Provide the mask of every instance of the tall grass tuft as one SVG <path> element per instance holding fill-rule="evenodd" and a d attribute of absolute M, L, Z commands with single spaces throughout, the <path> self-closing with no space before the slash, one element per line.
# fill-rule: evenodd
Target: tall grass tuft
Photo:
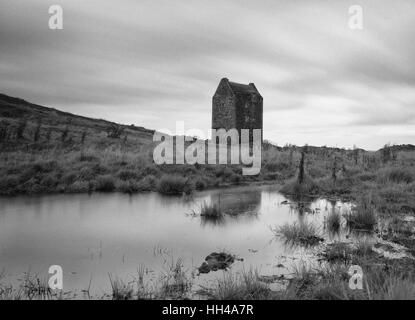
<path fill-rule="evenodd" d="M 345 215 L 345 217 L 347 224 L 351 229 L 362 230 L 373 230 L 373 229 L 377 223 L 377 219 L 374 207 L 371 202 L 371 197 L 365 196 L 359 199 L 356 207 L 352 209 L 349 213 Z"/>
<path fill-rule="evenodd" d="M 323 240 L 320 235 L 318 228 L 311 223 L 304 222 L 302 223 L 297 223 L 295 222 L 292 224 L 287 223 L 281 226 L 271 229 L 274 234 L 282 236 L 285 239 L 286 243 L 306 245 L 307 246 L 311 246 L 316 245 Z"/>
<path fill-rule="evenodd" d="M 181 299 L 186 298 L 192 286 L 191 279 L 187 276 L 187 271 L 184 266 L 182 257 L 175 260 L 172 256 L 169 260 L 165 260 L 164 265 L 165 272 L 161 277 L 161 288 L 158 296 L 162 299 Z"/>
<path fill-rule="evenodd" d="M 341 227 L 341 215 L 339 211 L 337 210 L 333 210 L 327 217 L 326 224 L 328 231 L 334 233 L 338 233 Z"/>
<path fill-rule="evenodd" d="M 407 184 L 412 183 L 415 179 L 415 173 L 413 169 L 409 168 L 389 167 L 390 168 L 385 168 L 380 170 L 378 173 L 378 182 L 386 184 L 389 183 L 398 183 L 396 184 L 402 183 Z"/>
<path fill-rule="evenodd" d="M 115 300 L 130 300 L 133 298 L 134 292 L 133 288 L 131 284 L 125 284 L 122 280 L 117 277 L 113 277 L 110 273 L 109 278 L 112 290 L 112 299 Z"/>
<path fill-rule="evenodd" d="M 272 298 L 272 292 L 265 283 L 261 282 L 257 270 L 250 269 L 248 272 L 244 270 L 241 274 L 224 273 L 223 278 L 218 279 L 212 288 L 202 288 L 200 294 L 207 296 L 211 299 L 218 300 L 264 300 Z"/>
<path fill-rule="evenodd" d="M 187 183 L 187 179 L 181 176 L 177 175 L 166 175 L 162 176 L 157 186 L 157 191 L 162 194 L 169 195 L 182 195 L 186 190 Z"/>
<path fill-rule="evenodd" d="M 292 180 L 287 183 L 281 188 L 281 192 L 284 194 L 292 195 L 297 196 L 313 196 L 318 194 L 320 189 L 317 183 L 313 182 L 315 181 L 308 177 L 304 177 L 303 183 L 299 183 L 299 179 Z"/>
<path fill-rule="evenodd" d="M 355 246 L 354 254 L 355 254 L 359 257 L 363 257 L 367 256 L 373 252 L 372 246 L 373 248 L 373 242 L 369 239 L 365 237 L 361 238 L 360 238 L 356 241 Z"/>
<path fill-rule="evenodd" d="M 97 177 L 97 181 L 96 190 L 98 191 L 109 192 L 114 191 L 115 187 L 115 179 L 110 175 L 103 175 Z"/>
<path fill-rule="evenodd" d="M 49 286 L 47 278 L 40 278 L 37 276 L 33 276 L 28 272 L 27 272 L 21 285 L 22 294 L 30 300 L 36 299 L 37 300 L 46 300 L 51 299 L 55 296 L 52 290 Z"/>
<path fill-rule="evenodd" d="M 222 217 L 223 215 L 223 213 L 220 208 L 219 204 L 215 203 L 211 203 L 209 204 L 205 201 L 204 201 L 201 206 L 200 211 L 200 215 L 205 217 L 218 218 Z"/>
<path fill-rule="evenodd" d="M 349 244 L 341 242 L 334 242 L 326 247 L 326 248 L 320 255 L 327 261 L 331 263 L 336 263 L 340 262 L 343 263 L 349 263 L 352 257 L 353 250 Z"/>
<path fill-rule="evenodd" d="M 373 298 L 377 300 L 415 300 L 415 282 L 411 279 L 400 277 L 394 276 L 390 276 L 381 286 L 377 288 Z"/>

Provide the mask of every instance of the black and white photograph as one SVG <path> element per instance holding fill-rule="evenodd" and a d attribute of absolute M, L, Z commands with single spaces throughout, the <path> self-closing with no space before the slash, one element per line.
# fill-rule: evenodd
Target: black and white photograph
<path fill-rule="evenodd" d="M 415 300 L 415 2 L 411 0 L 272 0 L 33 0 L 0 0 L 0 300 L 143 300 L 160 303 L 150 312 L 168 319 L 208 318 L 212 315 L 252 317 L 266 311 L 253 300 L 267 300 L 267 306 L 278 306 L 281 300 Z"/>

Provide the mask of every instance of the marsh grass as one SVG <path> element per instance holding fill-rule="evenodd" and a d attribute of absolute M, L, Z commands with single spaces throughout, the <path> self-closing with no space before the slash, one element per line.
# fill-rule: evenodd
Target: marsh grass
<path fill-rule="evenodd" d="M 18 285 L 4 284 L 5 273 L 4 269 L 0 274 L 0 300 L 55 300 L 64 298 L 63 291 L 61 290 L 53 290 L 49 287 L 48 278 L 46 277 L 41 277 L 35 274 L 31 274 L 30 270 L 24 273 L 22 277 L 18 279 Z M 67 292 L 68 294 L 71 292 Z"/>
<path fill-rule="evenodd" d="M 92 144 L 87 143 L 82 147 L 78 144 L 67 146 L 60 145 L 54 146 L 46 146 L 42 149 L 14 150 L 0 153 L 0 174 L 3 178 L 0 182 L 0 195 L 64 193 L 87 193 L 97 191 L 109 192 L 116 191 L 128 193 L 134 193 L 148 191 L 158 191 L 163 194 L 172 195 L 190 194 L 196 189 L 200 190 L 221 185 L 237 184 L 245 180 L 246 176 L 238 176 L 239 168 L 222 166 L 227 169 L 218 170 L 219 166 L 163 165 L 158 166 L 153 163 L 150 146 L 136 151 L 131 145 L 126 152 L 121 152 L 117 141 L 108 141 L 104 140 L 101 145 L 99 140 Z"/>
<path fill-rule="evenodd" d="M 351 244 L 340 242 L 335 242 L 333 243 L 328 245 L 324 251 L 321 254 L 325 261 L 327 261 L 330 263 L 348 263 L 351 261 L 352 257 L 353 250 L 350 245 Z"/>
<path fill-rule="evenodd" d="M 188 274 L 188 270 L 184 267 L 183 258 L 174 259 L 173 257 L 167 257 L 164 262 L 164 271 L 160 277 L 161 283 L 161 287 L 160 291 L 158 295 L 161 299 L 182 299 L 186 298 L 192 286 L 191 279 Z"/>
<path fill-rule="evenodd" d="M 329 278 L 325 279 L 323 270 L 315 268 L 304 262 L 302 262 L 294 267 L 294 278 L 290 282 L 284 291 L 280 293 L 280 299 L 285 300 L 317 300 L 321 299 L 328 300 L 336 300 L 344 298 L 346 296 L 344 292 L 345 287 L 341 284 L 340 277 L 336 282 Z M 336 275 L 342 274 L 338 270 L 338 267 L 336 270 Z"/>
<path fill-rule="evenodd" d="M 281 192 L 284 194 L 292 195 L 297 196 L 313 196 L 318 194 L 320 189 L 318 185 L 314 180 L 307 176 L 303 178 L 303 182 L 301 183 L 300 184 L 298 179 L 294 179 L 289 181 L 281 188 Z"/>
<path fill-rule="evenodd" d="M 378 175 L 378 181 L 379 183 L 388 184 L 392 183 L 401 184 L 407 184 L 412 183 L 415 179 L 415 170 L 414 170 L 410 168 L 392 167 L 387 167 L 380 170 L 379 171 L 377 177 Z"/>
<path fill-rule="evenodd" d="M 123 280 L 118 277 L 111 274 L 109 274 L 109 279 L 111 286 L 112 291 L 111 294 L 113 300 L 131 300 L 133 297 L 134 293 L 134 289 L 132 284 L 130 283 L 125 283 Z"/>
<path fill-rule="evenodd" d="M 21 291 L 21 297 L 31 300 L 49 300 L 58 297 L 57 293 L 52 290 L 49 286 L 48 282 L 48 278 L 44 277 L 42 278 L 36 275 L 32 275 L 28 270 L 24 275 L 22 282 L 19 288 Z"/>
<path fill-rule="evenodd" d="M 0 270 L 0 300 L 20 300 L 23 292 L 21 288 L 17 290 L 14 289 L 12 285 L 5 284 L 3 281 L 4 281 L 6 274 L 5 269 Z"/>
<path fill-rule="evenodd" d="M 412 261 L 393 261 L 383 260 L 372 250 L 373 240 L 368 238 L 363 238 L 354 243 L 346 243 L 338 242 L 328 245 L 323 253 L 324 259 L 329 264 L 320 264 L 319 267 L 314 268 L 300 264 L 295 270 L 295 275 L 287 287 L 281 294 L 283 299 L 327 300 L 401 300 L 415 299 L 415 280 L 413 276 Z M 362 290 L 354 290 L 349 287 L 350 274 L 348 273 L 350 265 L 358 265 L 362 267 L 363 271 L 362 286 Z"/>
<path fill-rule="evenodd" d="M 348 275 L 346 265 L 335 264 L 322 268 L 313 268 L 309 265 L 302 264 L 296 269 L 294 278 L 290 282 L 286 289 L 281 294 L 281 299 L 318 300 L 346 300 L 359 299 L 363 298 L 363 294 L 358 290 L 351 290 L 348 285 L 349 276 Z"/>
<path fill-rule="evenodd" d="M 373 295 L 373 299 L 378 300 L 415 300 L 415 283 L 414 279 L 409 278 L 405 278 L 397 276 L 389 276 L 384 283 L 377 287 Z"/>
<path fill-rule="evenodd" d="M 97 183 L 95 189 L 95 190 L 105 192 L 110 192 L 115 190 L 115 182 L 114 178 L 110 175 L 103 175 L 97 177 Z"/>
<path fill-rule="evenodd" d="M 22 294 L 21 290 L 15 291 L 13 287 L 10 285 L 1 285 L 0 288 L 0 300 L 21 300 L 22 298 Z"/>
<path fill-rule="evenodd" d="M 371 254 L 373 253 L 373 247 L 374 241 L 367 237 L 363 237 L 358 239 L 357 240 L 354 244 L 354 249 L 353 253 L 358 257 L 366 257 Z"/>
<path fill-rule="evenodd" d="M 366 298 L 373 300 L 415 300 L 415 279 L 412 272 L 410 270 L 406 270 L 406 272 L 402 272 L 396 269 L 392 264 L 387 270 L 377 265 L 372 265 L 369 263 L 365 263 L 363 271 L 364 271 L 364 289 L 366 293 Z M 401 262 L 397 262 L 398 265 Z"/>
<path fill-rule="evenodd" d="M 299 223 L 295 222 L 291 224 L 287 223 L 281 226 L 276 227 L 271 229 L 274 234 L 278 236 L 282 236 L 285 240 L 286 243 L 293 244 L 298 244 L 306 246 L 313 246 L 319 244 L 323 239 L 320 234 L 319 228 L 312 224 L 313 223 L 305 222 Z"/>
<path fill-rule="evenodd" d="M 338 241 L 332 243 L 327 245 L 324 251 L 319 254 L 324 260 L 330 263 L 338 263 L 349 264 L 352 262 L 357 264 L 359 259 L 370 257 L 369 256 L 373 253 L 372 249 L 373 245 L 372 241 L 367 238 L 362 238 L 353 243 L 349 243 Z"/>
<path fill-rule="evenodd" d="M 109 274 L 111 289 L 110 297 L 114 300 L 131 300 L 136 299 L 140 300 L 163 299 L 171 299 L 178 300 L 188 298 L 192 285 L 191 276 L 185 267 L 182 258 L 174 259 L 172 256 L 163 254 L 164 258 L 163 266 L 163 270 L 160 274 L 157 280 L 146 281 L 144 277 L 148 274 L 148 270 L 144 265 L 140 265 L 137 270 L 137 276 L 133 277 L 130 281 L 126 281 L 117 276 Z"/>
<path fill-rule="evenodd" d="M 337 233 L 340 231 L 341 225 L 341 215 L 339 211 L 338 210 L 334 210 L 330 212 L 330 213 L 327 217 L 326 224 L 327 230 L 331 233 Z"/>
<path fill-rule="evenodd" d="M 373 204 L 372 206 L 371 196 L 364 196 L 359 199 L 355 208 L 354 208 L 348 213 L 344 215 L 347 225 L 353 230 L 365 230 L 369 231 L 373 230 L 377 223 L 377 218 Z"/>
<path fill-rule="evenodd" d="M 297 178 L 292 180 L 287 183 L 282 187 L 281 192 L 285 194 L 300 196 L 305 195 L 315 195 L 319 193 L 319 187 L 310 176 L 306 173 L 305 166 L 305 162 L 306 154 L 308 151 L 308 146 L 304 146 L 301 151 L 301 155 L 299 164 L 298 169 L 298 173 Z"/>
<path fill-rule="evenodd" d="M 210 283 L 209 287 L 201 286 L 200 290 L 194 293 L 203 298 L 218 300 L 255 300 L 278 299 L 323 300 L 415 300 L 415 280 L 413 276 L 413 269 L 408 270 L 407 266 L 398 261 L 384 265 L 374 262 L 375 257 L 365 250 L 361 250 L 350 244 L 346 244 L 338 243 L 333 246 L 331 255 L 334 256 L 334 252 L 349 252 L 352 258 L 346 264 L 339 264 L 338 258 L 325 265 L 315 265 L 305 262 L 301 262 L 293 267 L 294 276 L 289 282 L 285 289 L 278 291 L 272 291 L 266 282 L 261 280 L 257 269 L 242 270 L 236 273 L 224 272 L 223 276 Z M 183 260 L 170 258 L 165 266 L 165 271 L 152 288 L 146 285 L 144 279 L 147 270 L 142 265 L 138 270 L 138 279 L 126 282 L 117 277 L 110 274 L 111 291 L 109 297 L 115 300 L 146 299 L 185 299 L 193 297 L 191 290 L 192 286 L 191 277 L 188 270 L 184 268 Z M 0 281 L 0 300 L 41 299 L 49 300 L 64 298 L 46 289 L 47 283 L 36 276 L 26 275 L 19 287 L 15 288 Z M 349 287 L 350 276 L 347 271 L 351 264 L 357 264 L 363 267 L 363 290 L 354 290 Z M 4 271 L 0 275 L 0 280 L 3 280 Z M 364 247 L 368 247 L 366 241 Z M 102 298 L 108 298 L 107 294 Z"/>
<path fill-rule="evenodd" d="M 187 191 L 186 187 L 188 184 L 187 179 L 181 176 L 177 175 L 163 175 L 157 185 L 157 191 L 162 194 L 169 195 L 181 195 Z"/>
<path fill-rule="evenodd" d="M 144 281 L 144 277 L 147 273 L 147 269 L 142 265 L 141 264 L 138 270 L 138 277 L 136 280 L 137 285 L 137 289 L 136 298 L 139 300 L 150 300 L 155 298 L 156 294 L 157 291 L 150 285 Z"/>
<path fill-rule="evenodd" d="M 221 225 L 225 223 L 225 215 L 223 211 L 221 210 L 220 205 L 219 203 L 216 203 L 204 201 L 200 206 L 200 209 L 197 211 L 193 210 L 192 215 L 196 216 L 200 215 L 202 225 L 210 225 L 214 226 Z"/>
<path fill-rule="evenodd" d="M 334 265 L 322 270 L 305 270 L 301 273 L 296 275 L 281 296 L 285 299 L 318 300 L 415 300 L 415 283 L 413 277 L 403 277 L 400 275 L 392 273 L 389 274 L 378 268 L 365 267 L 363 271 L 363 290 L 352 290 L 349 286 L 349 281 L 350 277 L 347 272 L 347 266 Z"/>
<path fill-rule="evenodd" d="M 222 278 L 216 280 L 211 288 L 201 287 L 203 288 L 199 291 L 199 295 L 206 296 L 210 299 L 217 300 L 264 300 L 272 298 L 272 292 L 266 284 L 260 281 L 260 278 L 257 270 L 249 269 L 248 271 L 244 270 L 240 273 L 235 274 L 230 272 L 225 272 Z"/>
<path fill-rule="evenodd" d="M 212 218 L 219 218 L 223 217 L 223 213 L 218 203 L 207 203 L 205 200 L 201 205 L 200 211 L 200 215 L 205 217 Z"/>
<path fill-rule="evenodd" d="M 307 265 L 303 263 L 296 270 L 295 278 L 291 281 L 283 295 L 291 299 L 312 300 L 350 300 L 354 293 L 349 289 L 348 282 L 349 277 L 347 273 L 346 265 L 336 264 L 318 268 L 314 268 L 310 265 Z"/>

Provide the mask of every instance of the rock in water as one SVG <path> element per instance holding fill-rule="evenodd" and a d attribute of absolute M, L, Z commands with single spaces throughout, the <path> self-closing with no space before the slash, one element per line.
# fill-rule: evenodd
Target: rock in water
<path fill-rule="evenodd" d="M 204 262 L 202 264 L 198 269 L 200 274 L 201 273 L 208 273 L 211 271 L 223 270 L 227 269 L 230 265 L 234 263 L 235 259 L 235 256 L 224 252 L 219 253 L 215 252 L 213 252 L 206 257 Z"/>

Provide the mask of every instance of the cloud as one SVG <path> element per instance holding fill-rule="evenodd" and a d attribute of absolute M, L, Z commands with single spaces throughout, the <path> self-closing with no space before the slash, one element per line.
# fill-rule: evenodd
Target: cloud
<path fill-rule="evenodd" d="M 0 87 L 2 92 L 42 104 L 90 116 L 140 125 L 150 128 L 175 128 L 175 121 L 185 121 L 189 126 L 206 130 L 210 127 L 211 98 L 220 79 L 225 76 L 233 81 L 246 83 L 254 82 L 264 98 L 264 134 L 267 139 L 283 143 L 349 146 L 354 144 L 374 149 L 389 141 L 391 132 L 397 143 L 414 142 L 415 64 L 415 43 L 412 39 L 415 26 L 415 3 L 408 1 L 362 1 L 364 30 L 348 29 L 349 3 L 307 0 L 293 2 L 262 0 L 253 2 L 244 0 L 200 1 L 183 0 L 167 1 L 95 1 L 66 0 L 60 1 L 64 11 L 64 30 L 47 29 L 49 1 L 23 1 L 3 0 L 0 15 L 0 74 Z"/>

